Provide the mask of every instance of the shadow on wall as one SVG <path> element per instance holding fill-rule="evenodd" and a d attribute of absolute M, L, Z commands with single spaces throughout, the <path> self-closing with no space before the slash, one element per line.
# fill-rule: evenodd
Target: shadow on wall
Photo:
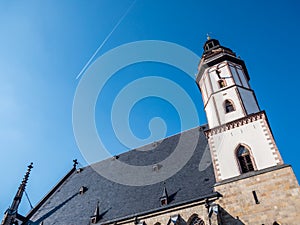
<path fill-rule="evenodd" d="M 219 216 L 220 214 L 219 218 L 220 222 L 219 224 L 223 225 L 227 224 L 236 225 L 245 225 L 245 223 L 241 221 L 238 217 L 235 218 L 226 211 L 225 209 L 220 206 L 219 207 Z"/>

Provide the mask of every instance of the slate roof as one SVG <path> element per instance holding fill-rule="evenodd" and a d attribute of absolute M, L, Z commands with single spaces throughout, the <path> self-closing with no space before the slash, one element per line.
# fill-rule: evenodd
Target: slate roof
<path fill-rule="evenodd" d="M 152 144 L 121 154 L 117 160 L 133 165 L 149 165 L 158 163 L 170 155 L 178 143 L 180 137 L 184 137 L 184 141 L 187 143 L 191 141 L 192 137 L 199 136 L 195 152 L 186 165 L 177 173 L 163 182 L 144 186 L 129 186 L 116 183 L 107 179 L 95 172 L 91 166 L 85 167 L 80 173 L 72 172 L 67 179 L 63 180 L 56 191 L 45 197 L 46 200 L 38 207 L 34 208 L 30 216 L 28 224 L 39 224 L 43 221 L 45 225 L 63 225 L 67 224 L 78 225 L 89 224 L 90 218 L 94 213 L 99 200 L 100 213 L 101 218 L 97 224 L 101 224 L 107 222 L 152 211 L 158 210 L 165 207 L 171 207 L 182 203 L 217 195 L 213 191 L 213 186 L 215 183 L 215 179 L 210 157 L 204 161 L 204 166 L 205 170 L 199 171 L 199 164 L 206 149 L 207 152 L 207 141 L 203 131 L 203 127 L 198 127 L 164 139 L 154 149 Z M 166 186 L 169 198 L 167 206 L 160 206 L 160 200 L 164 186 Z M 80 195 L 79 191 L 82 186 L 88 187 L 86 191 Z M 112 158 L 97 163 L 101 164 Z M 153 171 L 154 175 L 160 171 Z M 182 152 L 186 149 L 180 149 Z"/>

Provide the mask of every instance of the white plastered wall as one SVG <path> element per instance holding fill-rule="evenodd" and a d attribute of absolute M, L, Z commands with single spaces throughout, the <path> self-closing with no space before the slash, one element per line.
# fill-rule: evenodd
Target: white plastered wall
<path fill-rule="evenodd" d="M 263 118 L 259 120 L 245 124 L 217 134 L 212 135 L 209 139 L 209 143 L 215 143 L 211 146 L 212 153 L 215 163 L 215 168 L 218 172 L 217 171 L 218 180 L 222 180 L 240 175 L 240 171 L 236 157 L 236 149 L 240 144 L 244 144 L 249 147 L 255 162 L 256 168 L 258 170 L 266 168 L 277 165 L 280 161 L 276 155 L 277 147 L 275 146 L 273 138 L 266 128 L 266 123 Z"/>
<path fill-rule="evenodd" d="M 253 113 L 259 112 L 259 106 L 258 106 L 253 92 L 249 89 L 243 89 L 234 85 L 239 85 L 244 87 L 249 88 L 248 82 L 244 73 L 241 66 L 226 61 L 211 67 L 205 70 L 199 84 L 202 93 L 205 111 L 207 116 L 208 123 L 210 128 L 216 127 L 229 122 L 243 117 Z M 224 103 L 227 99 L 232 101 L 236 110 L 226 114 L 224 107 Z M 218 83 L 219 79 L 216 70 L 220 71 L 220 76 L 225 79 L 227 86 L 224 88 L 220 88 Z"/>
<path fill-rule="evenodd" d="M 244 110 L 241 102 L 235 87 L 233 87 L 218 93 L 214 94 L 215 104 L 216 102 L 216 109 L 219 115 L 219 119 L 221 123 L 221 124 L 225 124 L 229 122 L 243 117 L 247 115 L 246 114 Z M 224 104 L 225 100 L 229 100 L 233 102 L 235 109 L 236 110 L 231 112 L 227 113 L 226 114 Z M 214 125 L 216 121 L 208 121 L 208 123 Z"/>

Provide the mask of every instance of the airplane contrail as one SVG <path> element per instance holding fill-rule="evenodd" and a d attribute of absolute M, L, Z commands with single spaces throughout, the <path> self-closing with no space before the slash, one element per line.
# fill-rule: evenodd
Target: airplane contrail
<path fill-rule="evenodd" d="M 117 28 L 127 15 L 137 0 L 134 0 L 131 5 L 130 5 L 126 11 L 119 20 L 108 35 L 106 37 L 101 44 L 97 49 L 83 68 L 78 75 L 77 74 L 76 80 L 80 77 L 89 65 L 93 59 L 108 40 L 112 34 Z"/>

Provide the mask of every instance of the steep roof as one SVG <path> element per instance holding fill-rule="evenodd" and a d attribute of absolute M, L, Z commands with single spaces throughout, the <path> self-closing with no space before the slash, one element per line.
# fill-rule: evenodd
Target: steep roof
<path fill-rule="evenodd" d="M 170 137 L 163 140 L 153 149 L 153 144 L 147 145 L 137 149 L 129 151 L 120 155 L 117 160 L 133 165 L 152 165 L 160 162 L 169 156 L 178 144 L 179 138 L 184 138 L 185 143 L 191 142 L 193 137 L 197 136 L 197 142 L 195 151 L 192 157 L 182 169 L 174 175 L 163 182 L 144 186 L 130 186 L 116 183 L 107 179 L 95 172 L 91 166 L 87 166 L 79 173 L 73 172 L 60 186 L 55 192 L 48 196 L 41 206 L 34 209 L 34 214 L 30 214 L 29 224 L 38 224 L 44 221 L 43 225 L 52 224 L 58 225 L 71 224 L 76 225 L 89 224 L 91 216 L 93 216 L 99 201 L 99 207 L 100 219 L 97 224 L 103 223 L 156 210 L 165 207 L 171 207 L 181 203 L 216 195 L 213 191 L 213 186 L 215 183 L 215 179 L 210 157 L 205 156 L 204 165 L 199 167 L 200 161 L 207 150 L 207 141 L 203 131 L 202 127 L 198 127 Z M 160 199 L 164 186 L 168 189 L 168 206 L 161 206 Z M 100 165 L 111 159 L 107 159 L 98 163 Z M 160 172 L 161 171 L 153 171 L 153 175 Z M 79 194 L 80 189 L 85 193 Z M 184 147 L 179 151 L 185 151 Z"/>

